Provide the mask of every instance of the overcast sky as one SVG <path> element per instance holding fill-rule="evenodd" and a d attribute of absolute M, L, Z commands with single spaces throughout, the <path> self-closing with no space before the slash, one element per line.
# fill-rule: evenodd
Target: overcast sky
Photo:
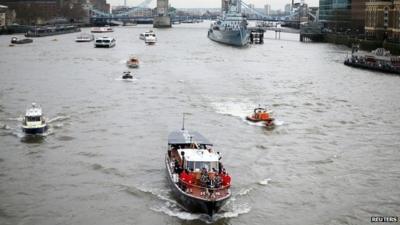
<path fill-rule="evenodd" d="M 169 0 L 169 3 L 173 6 L 177 8 L 213 8 L 220 7 L 221 3 L 221 0 Z M 272 9 L 283 9 L 285 4 L 291 2 L 291 0 L 245 0 L 246 3 L 254 3 L 257 8 L 261 8 L 267 3 L 271 5 Z M 134 6 L 144 1 L 145 0 L 126 0 L 128 6 Z M 125 0 L 107 0 L 108 3 L 111 3 L 111 5 L 123 5 Z M 318 6 L 320 0 L 304 0 L 311 6 Z M 155 6 L 156 0 L 153 0 L 153 3 L 149 6 Z M 300 0 L 295 0 L 295 2 L 300 2 Z"/>

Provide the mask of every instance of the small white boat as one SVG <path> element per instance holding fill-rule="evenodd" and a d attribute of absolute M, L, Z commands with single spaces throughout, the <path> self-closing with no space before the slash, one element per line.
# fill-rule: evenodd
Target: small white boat
<path fill-rule="evenodd" d="M 28 108 L 26 112 L 25 116 L 23 120 L 22 129 L 25 133 L 30 134 L 40 134 L 46 132 L 46 131 L 48 127 L 44 118 L 42 114 L 42 110 L 40 106 L 39 106 L 34 103 L 33 102 L 31 108 Z"/>
<path fill-rule="evenodd" d="M 76 42 L 90 42 L 94 40 L 94 35 L 92 34 L 83 33 L 76 37 Z"/>
<path fill-rule="evenodd" d="M 155 36 L 149 36 L 145 37 L 145 43 L 149 45 L 154 45 L 155 44 L 157 40 Z"/>
<path fill-rule="evenodd" d="M 138 68 L 139 66 L 139 59 L 136 57 L 131 57 L 126 63 L 127 67 L 132 68 Z"/>
<path fill-rule="evenodd" d="M 152 37 L 156 38 L 156 33 L 155 35 L 154 31 L 151 30 L 140 34 L 140 37 L 138 37 L 142 40 L 144 40 L 147 38 L 145 37 L 154 36 Z"/>
<path fill-rule="evenodd" d="M 94 33 L 102 33 L 113 32 L 113 29 L 111 27 L 107 26 L 105 27 L 95 27 L 91 29 L 91 32 Z"/>
<path fill-rule="evenodd" d="M 110 48 L 115 46 L 116 44 L 116 40 L 114 38 L 110 37 L 98 37 L 97 39 L 96 37 L 95 43 L 95 47 L 103 47 Z"/>

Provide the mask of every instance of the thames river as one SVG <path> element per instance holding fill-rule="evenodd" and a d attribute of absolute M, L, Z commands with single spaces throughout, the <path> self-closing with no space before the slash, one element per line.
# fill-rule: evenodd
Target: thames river
<path fill-rule="evenodd" d="M 281 40 L 274 40 L 274 32 L 268 31 L 263 45 L 253 45 L 243 48 L 235 48 L 213 42 L 206 37 L 209 23 L 175 25 L 173 29 L 155 29 L 159 41 L 153 46 L 146 46 L 138 34 L 150 30 L 151 26 L 119 27 L 111 35 L 117 39 L 116 47 L 109 49 L 95 49 L 92 43 L 74 43 L 77 33 L 34 39 L 34 43 L 9 47 L 11 36 L 0 35 L 0 225 L 45 225 L 94 224 L 98 225 L 219 224 L 280 225 L 293 224 L 304 225 L 369 224 L 372 216 L 400 216 L 400 77 L 347 67 L 342 64 L 349 51 L 347 47 L 321 43 L 301 43 L 297 34 L 281 33 Z M 164 164 L 168 133 L 181 128 L 182 113 L 186 113 L 186 129 L 198 131 L 213 142 L 232 178 L 232 197 L 224 209 L 211 220 L 205 216 L 186 212 L 179 207 L 170 192 Z M 25 137 L 20 127 L 25 110 L 33 102 L 40 103 L 51 128 L 44 137 Z M 273 131 L 247 123 L 243 118 L 260 104 L 273 110 L 279 125 Z M 125 62 L 132 54 L 141 60 L 140 68 L 132 71 L 135 77 L 132 82 L 119 79 L 126 69 Z"/>

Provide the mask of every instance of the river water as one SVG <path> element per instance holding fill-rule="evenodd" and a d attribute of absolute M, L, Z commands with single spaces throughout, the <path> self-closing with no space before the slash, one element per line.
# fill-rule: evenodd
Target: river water
<path fill-rule="evenodd" d="M 138 38 L 140 33 L 148 30 L 151 26 L 121 27 L 115 29 L 116 47 L 109 49 L 95 49 L 92 43 L 74 43 L 77 33 L 36 39 L 32 44 L 9 47 L 10 36 L 0 36 L 0 224 L 99 224 L 250 224 L 254 225 L 305 224 L 369 224 L 371 216 L 399 216 L 400 200 L 400 77 L 346 67 L 343 62 L 349 48 L 321 43 L 300 43 L 297 34 L 281 34 L 281 40 L 275 40 L 272 32 L 267 32 L 265 44 L 239 48 L 230 47 L 213 42 L 206 37 L 208 22 L 200 24 L 178 24 L 172 29 L 155 29 L 159 41 L 153 46 L 147 46 Z M 215 150 L 222 152 L 224 164 L 233 179 L 233 196 L 222 212 L 211 219 L 203 215 L 188 213 L 179 208 L 170 193 L 163 160 L 169 132 L 180 129 L 183 112 L 187 113 L 186 128 L 200 132 L 215 144 Z M 26 108 L 32 102 L 40 104 L 50 122 L 50 129 L 44 137 L 25 137 L 19 127 Z M 273 131 L 245 122 L 243 118 L 259 104 L 272 108 L 279 125 Z M 132 70 L 136 78 L 129 82 L 119 79 L 126 69 L 125 62 L 131 54 L 141 59 L 140 69 Z"/>

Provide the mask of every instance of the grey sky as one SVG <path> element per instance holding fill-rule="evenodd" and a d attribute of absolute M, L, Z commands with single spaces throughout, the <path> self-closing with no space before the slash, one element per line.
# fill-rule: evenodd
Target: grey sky
<path fill-rule="evenodd" d="M 169 0 L 170 4 L 175 7 L 180 8 L 211 8 L 220 7 L 221 0 Z M 291 2 L 291 0 L 245 0 L 246 3 L 252 3 L 258 8 L 262 7 L 267 3 L 271 5 L 272 9 L 283 9 L 285 4 Z M 125 0 L 107 0 L 108 3 L 111 3 L 111 5 L 123 5 Z M 132 6 L 137 5 L 145 0 L 127 0 L 127 5 Z M 305 0 L 305 2 L 312 6 L 319 6 L 319 0 Z M 153 3 L 149 6 L 155 6 L 156 0 L 153 0 Z M 300 2 L 300 0 L 295 0 L 295 2 Z"/>

